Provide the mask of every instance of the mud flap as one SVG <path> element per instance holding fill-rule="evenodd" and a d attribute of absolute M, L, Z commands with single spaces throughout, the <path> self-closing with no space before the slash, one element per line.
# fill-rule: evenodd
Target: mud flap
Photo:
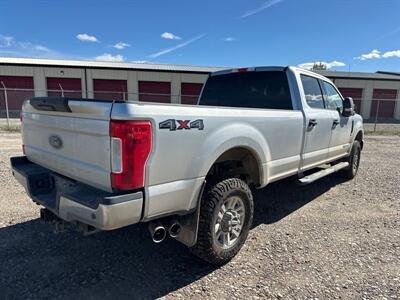
<path fill-rule="evenodd" d="M 204 180 L 199 193 L 198 198 L 196 210 L 194 212 L 184 216 L 180 217 L 179 221 L 181 226 L 181 230 L 179 234 L 175 239 L 179 241 L 185 245 L 189 247 L 193 247 L 197 241 L 198 227 L 199 223 L 200 207 L 203 193 L 206 185 L 206 181 Z"/>

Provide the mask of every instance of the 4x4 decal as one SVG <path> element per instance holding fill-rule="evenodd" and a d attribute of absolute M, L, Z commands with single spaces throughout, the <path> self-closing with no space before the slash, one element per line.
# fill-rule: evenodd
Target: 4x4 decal
<path fill-rule="evenodd" d="M 169 129 L 170 131 L 181 130 L 185 129 L 186 130 L 194 129 L 203 130 L 204 128 L 204 124 L 202 119 L 197 119 L 193 121 L 187 120 L 181 120 L 169 119 L 159 123 L 159 129 Z"/>

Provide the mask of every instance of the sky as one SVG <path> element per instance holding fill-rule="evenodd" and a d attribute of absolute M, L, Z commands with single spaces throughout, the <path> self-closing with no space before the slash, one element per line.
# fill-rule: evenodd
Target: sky
<path fill-rule="evenodd" d="M 210 0 L 141 0 L 0 0 L 0 57 L 19 57 L 161 63 L 235 67 L 279 65 L 293 65 L 309 67 L 315 62 L 324 62 L 330 70 L 374 72 L 380 70 L 400 72 L 400 0 Z"/>

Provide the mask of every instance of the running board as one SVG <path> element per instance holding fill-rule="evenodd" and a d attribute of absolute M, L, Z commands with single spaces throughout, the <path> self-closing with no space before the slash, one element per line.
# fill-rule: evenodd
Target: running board
<path fill-rule="evenodd" d="M 298 183 L 301 185 L 306 185 L 311 183 L 319 179 L 338 171 L 345 168 L 349 166 L 349 162 L 341 162 L 330 167 L 314 173 L 305 177 L 298 179 Z"/>

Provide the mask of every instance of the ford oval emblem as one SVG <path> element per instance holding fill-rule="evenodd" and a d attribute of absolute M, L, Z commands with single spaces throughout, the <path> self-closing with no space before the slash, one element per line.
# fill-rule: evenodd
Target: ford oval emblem
<path fill-rule="evenodd" d="M 62 148 L 63 144 L 62 140 L 59 136 L 55 135 L 51 135 L 49 138 L 49 143 L 53 148 L 58 149 Z"/>

